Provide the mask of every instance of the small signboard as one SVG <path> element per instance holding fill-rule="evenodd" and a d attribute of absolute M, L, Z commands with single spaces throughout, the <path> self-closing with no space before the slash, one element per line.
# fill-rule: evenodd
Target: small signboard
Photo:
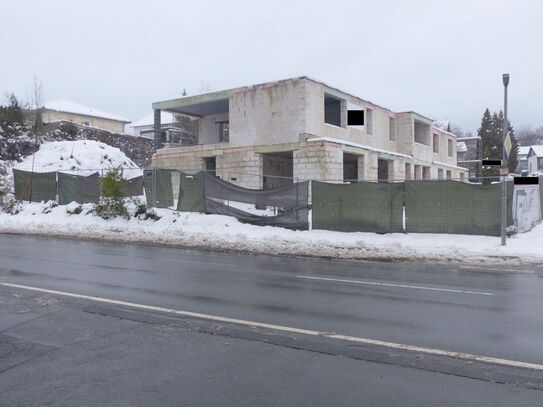
<path fill-rule="evenodd" d="M 509 173 L 509 171 L 507 167 L 500 167 L 500 175 L 503 176 L 507 176 Z"/>
<path fill-rule="evenodd" d="M 509 157 L 512 147 L 512 142 L 511 137 L 509 132 L 508 132 L 504 141 L 504 147 L 507 159 Z"/>

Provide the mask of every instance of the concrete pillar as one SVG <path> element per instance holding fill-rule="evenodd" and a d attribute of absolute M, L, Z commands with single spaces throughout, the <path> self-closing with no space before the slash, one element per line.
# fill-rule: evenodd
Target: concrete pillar
<path fill-rule="evenodd" d="M 154 109 L 154 127 L 153 125 L 154 133 L 154 147 L 155 151 L 162 148 L 164 146 L 162 138 L 162 132 L 160 131 L 161 127 L 161 110 L 159 109 Z"/>
<path fill-rule="evenodd" d="M 364 155 L 360 155 L 357 159 L 358 177 L 358 181 L 364 181 L 365 179 L 365 157 Z"/>

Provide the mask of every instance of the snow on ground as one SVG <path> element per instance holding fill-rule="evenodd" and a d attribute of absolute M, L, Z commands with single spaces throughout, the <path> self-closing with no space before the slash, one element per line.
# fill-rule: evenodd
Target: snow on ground
<path fill-rule="evenodd" d="M 295 231 L 274 227 L 243 224 L 231 217 L 172 211 L 167 209 L 156 210 L 161 220 L 116 219 L 105 221 L 89 213 L 93 205 L 85 203 L 83 214 L 69 215 L 66 209 L 73 209 L 76 204 L 52 207 L 44 203 L 24 204 L 22 211 L 18 215 L 0 214 L 0 233 L 32 234 L 48 236 L 57 236 L 169 245 L 217 250 L 230 250 L 251 253 L 324 257 L 347 259 L 408 260 L 469 263 L 514 264 L 543 261 L 543 225 L 538 225 L 530 232 L 517 235 L 509 239 L 506 247 L 501 247 L 499 237 L 435 234 L 401 234 L 345 233 L 319 230 L 307 231 Z"/>
<path fill-rule="evenodd" d="M 135 163 L 117 148 L 113 147 L 101 142 L 86 140 L 78 140 L 76 141 L 60 141 L 45 143 L 40 148 L 34 155 L 27 156 L 22 162 L 14 165 L 13 168 L 27 171 L 44 172 L 57 171 L 79 175 L 89 175 L 98 171 L 107 170 L 113 168 L 123 167 L 123 178 L 128 179 L 142 175 L 142 172 Z"/>

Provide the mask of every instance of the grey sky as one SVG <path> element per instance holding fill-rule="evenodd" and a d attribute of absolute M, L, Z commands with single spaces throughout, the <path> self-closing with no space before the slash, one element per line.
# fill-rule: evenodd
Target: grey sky
<path fill-rule="evenodd" d="M 150 112 L 153 101 L 180 96 L 182 88 L 195 95 L 205 83 L 216 90 L 302 75 L 308 75 L 373 102 L 398 111 L 413 110 L 435 119 L 447 118 L 467 130 L 476 130 L 485 106 L 498 111 L 502 102 L 501 73 L 510 72 L 510 117 L 515 127 L 543 125 L 543 44 L 543 3 L 536 1 L 417 1 L 231 1 L 101 1 L 56 0 L 52 1 L 1 0 L 0 23 L 0 92 L 10 91 L 26 99 L 34 74 L 42 80 L 46 100 L 61 97 L 136 120 Z"/>

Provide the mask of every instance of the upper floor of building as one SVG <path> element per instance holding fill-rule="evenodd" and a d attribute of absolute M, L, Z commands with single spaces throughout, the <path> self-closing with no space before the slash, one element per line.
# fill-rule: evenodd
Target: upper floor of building
<path fill-rule="evenodd" d="M 432 126 L 432 119 L 411 111 L 396 112 L 307 77 L 296 78 L 157 102 L 153 104 L 153 109 L 186 115 L 199 120 L 197 144 L 227 147 L 239 147 L 293 143 L 316 137 L 326 137 L 373 148 L 411 156 L 417 160 L 429 162 L 434 161 L 457 165 L 457 144 L 455 135 Z M 182 145 L 182 141 L 173 139 L 170 146 L 175 147 Z"/>

